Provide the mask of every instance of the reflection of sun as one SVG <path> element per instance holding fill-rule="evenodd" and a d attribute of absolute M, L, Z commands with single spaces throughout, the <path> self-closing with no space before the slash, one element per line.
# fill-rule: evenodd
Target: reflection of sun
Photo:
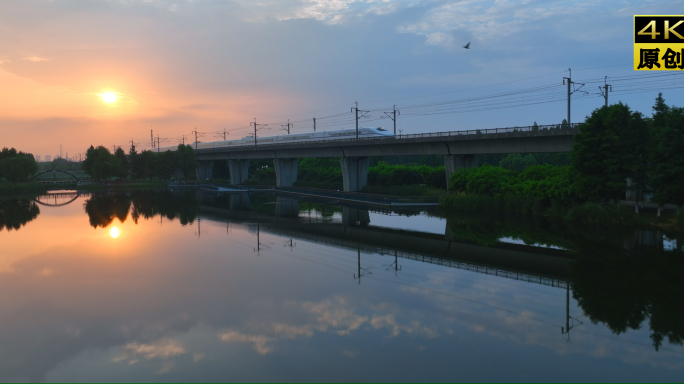
<path fill-rule="evenodd" d="M 111 234 L 112 238 L 117 238 L 119 235 L 119 229 L 116 227 L 112 227 L 110 231 L 110 236 Z"/>
<path fill-rule="evenodd" d="M 118 99 L 117 95 L 113 92 L 106 92 L 102 94 L 101 93 L 102 100 L 108 103 L 112 103 L 116 101 Z"/>

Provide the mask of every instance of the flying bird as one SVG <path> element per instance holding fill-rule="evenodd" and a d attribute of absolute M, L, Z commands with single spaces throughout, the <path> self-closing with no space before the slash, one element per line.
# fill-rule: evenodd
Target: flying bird
<path fill-rule="evenodd" d="M 462 46 L 464 47 L 462 48 L 469 49 L 469 47 L 471 43 L 469 42 L 464 46 Z"/>

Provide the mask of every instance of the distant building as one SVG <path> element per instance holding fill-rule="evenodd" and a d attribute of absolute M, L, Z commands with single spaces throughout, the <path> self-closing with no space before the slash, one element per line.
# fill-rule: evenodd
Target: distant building
<path fill-rule="evenodd" d="M 46 155 L 45 158 L 45 162 L 50 162 L 52 159 L 50 155 Z"/>
<path fill-rule="evenodd" d="M 40 162 L 41 161 L 41 157 L 40 155 L 36 155 L 35 158 L 36 162 Z"/>

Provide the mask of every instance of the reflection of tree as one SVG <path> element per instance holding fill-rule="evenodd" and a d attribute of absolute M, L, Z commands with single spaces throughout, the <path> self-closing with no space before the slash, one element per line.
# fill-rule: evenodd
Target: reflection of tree
<path fill-rule="evenodd" d="M 132 195 L 132 205 L 133 203 L 132 216 L 133 220 L 137 223 L 140 217 L 147 219 L 159 215 L 171 220 L 178 218 L 182 225 L 191 224 L 197 218 L 199 204 L 195 195 L 194 191 L 188 191 L 177 194 L 167 191 L 140 191 Z"/>
<path fill-rule="evenodd" d="M 85 210 L 89 217 L 90 224 L 95 228 L 100 227 L 105 228 L 112 223 L 114 218 L 118 218 L 122 223 L 127 219 L 130 208 L 130 199 L 125 193 L 119 193 L 115 194 L 95 194 L 88 199 L 85 204 Z"/>
<path fill-rule="evenodd" d="M 664 251 L 657 249 L 647 249 L 627 255 L 623 247 L 595 242 L 582 244 L 578 250 L 577 261 L 573 270 L 573 295 L 586 315 L 595 323 L 604 323 L 616 334 L 625 332 L 629 329 L 637 329 L 647 319 L 654 346 L 657 351 L 666 337 L 670 343 L 681 345 L 684 340 L 684 308 L 681 304 L 681 299 L 684 295 L 684 288 L 679 271 L 684 269 L 684 253 L 680 251 Z"/>
<path fill-rule="evenodd" d="M 35 202 L 28 200 L 7 200 L 3 201 L 0 201 L 0 231 L 6 229 L 9 231 L 13 230 L 18 230 L 28 222 L 34 220 L 39 215 L 40 211 L 39 207 Z"/>
<path fill-rule="evenodd" d="M 456 241 L 472 242 L 481 245 L 490 246 L 495 244 L 502 238 L 514 238 L 522 240 L 526 244 L 540 244 L 550 246 L 556 246 L 568 249 L 573 248 L 570 239 L 574 238 L 568 234 L 577 230 L 559 221 L 550 221 L 543 218 L 524 215 L 500 215 L 459 213 L 457 216 L 449 216 L 447 221 L 449 225 L 449 230 Z"/>
<path fill-rule="evenodd" d="M 123 223 L 128 217 L 129 211 L 136 225 L 140 217 L 147 219 L 160 214 L 170 220 L 178 218 L 183 225 L 194 222 L 198 211 L 198 204 L 192 192 L 176 195 L 168 191 L 137 191 L 129 194 L 124 193 L 108 194 L 95 194 L 88 199 L 85 204 L 85 209 L 89 216 L 90 224 L 95 228 L 99 227 L 106 228 L 116 217 Z"/>
<path fill-rule="evenodd" d="M 604 323 L 612 332 L 619 334 L 631 329 L 638 329 L 647 320 L 655 349 L 659 349 L 665 339 L 674 344 L 682 344 L 684 340 L 684 306 L 681 305 L 684 289 L 680 271 L 684 270 L 684 250 L 662 250 L 659 245 L 651 248 L 639 244 L 638 238 L 652 238 L 648 232 L 636 233 L 631 229 L 581 226 L 575 226 L 543 219 L 520 216 L 490 215 L 469 215 L 461 213 L 448 219 L 450 236 L 457 241 L 471 242 L 488 246 L 495 244 L 500 238 L 509 237 L 521 239 L 527 244 L 542 244 L 559 246 L 572 251 L 576 258 L 573 269 L 572 279 L 573 295 L 584 312 L 594 323 Z M 656 238 L 663 235 L 657 232 Z"/>

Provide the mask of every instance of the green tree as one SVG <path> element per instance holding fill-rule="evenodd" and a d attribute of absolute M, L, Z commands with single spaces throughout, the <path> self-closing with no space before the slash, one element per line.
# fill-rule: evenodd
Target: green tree
<path fill-rule="evenodd" d="M 181 170 L 185 178 L 189 179 L 193 177 L 197 164 L 195 153 L 194 149 L 189 145 L 185 145 L 179 144 L 177 151 L 175 152 L 176 158 L 176 167 Z"/>
<path fill-rule="evenodd" d="M 120 161 L 116 156 L 111 154 L 107 148 L 103 146 L 99 146 L 95 149 L 92 145 L 86 152 L 86 159 L 83 164 L 83 170 L 93 178 L 97 180 L 106 179 L 116 175 L 121 166 Z"/>
<path fill-rule="evenodd" d="M 25 181 L 27 180 L 38 171 L 38 166 L 33 157 L 28 155 L 24 154 L 5 158 L 0 161 L 0 173 L 9 181 Z"/>
<path fill-rule="evenodd" d="M 449 185 L 449 190 L 464 192 L 475 194 L 492 196 L 503 195 L 513 192 L 512 187 L 514 183 L 515 179 L 512 171 L 502 168 L 488 165 L 484 165 L 477 168 L 471 169 L 462 168 L 456 171 L 451 175 Z"/>
<path fill-rule="evenodd" d="M 142 151 L 138 158 L 138 177 L 145 178 L 149 178 L 151 179 L 154 175 L 154 153 L 150 151 Z"/>
<path fill-rule="evenodd" d="M 131 179 L 138 179 L 140 175 L 139 165 L 140 161 L 139 156 L 137 152 L 134 143 L 129 150 L 128 159 L 129 168 L 129 172 Z"/>
<path fill-rule="evenodd" d="M 667 203 L 684 204 L 684 108 L 673 107 L 667 106 L 660 93 L 653 108 L 653 142 L 651 156 L 652 164 L 651 177 L 654 190 L 654 200 L 662 204 Z"/>
<path fill-rule="evenodd" d="M 119 160 L 119 166 L 116 172 L 116 176 L 121 178 L 125 178 L 129 176 L 129 163 L 125 153 L 121 147 L 118 147 L 113 155 Z"/>
<path fill-rule="evenodd" d="M 155 154 L 153 162 L 154 172 L 154 176 L 163 179 L 171 179 L 175 172 L 177 163 L 176 158 L 176 154 L 168 150 L 166 152 L 160 153 Z"/>
<path fill-rule="evenodd" d="M 604 199 L 624 199 L 627 179 L 636 176 L 640 162 L 644 161 L 640 154 L 646 153 L 648 133 L 647 125 L 639 112 L 632 112 L 627 105 L 620 103 L 606 107 L 602 107 L 593 111 L 580 128 L 580 133 L 575 136 L 571 154 L 573 166 L 575 170 L 574 188 L 580 198 L 589 200 Z"/>

